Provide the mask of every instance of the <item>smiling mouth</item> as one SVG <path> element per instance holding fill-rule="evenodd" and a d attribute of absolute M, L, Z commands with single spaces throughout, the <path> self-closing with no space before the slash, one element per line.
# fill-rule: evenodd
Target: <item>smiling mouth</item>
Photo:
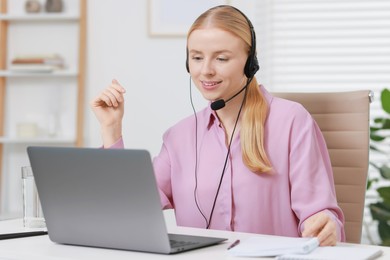
<path fill-rule="evenodd" d="M 222 81 L 201 81 L 202 84 L 204 88 L 208 89 L 212 89 L 216 87 L 215 86 L 219 85 Z"/>

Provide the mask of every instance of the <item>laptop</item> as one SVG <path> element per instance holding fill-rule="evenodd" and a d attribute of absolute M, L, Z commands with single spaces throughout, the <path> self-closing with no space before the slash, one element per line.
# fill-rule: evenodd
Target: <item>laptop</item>
<path fill-rule="evenodd" d="M 204 237 L 174 234 L 168 234 L 159 195 L 150 154 L 147 150 L 81 148 L 67 147 L 45 147 L 29 146 L 27 150 L 46 222 L 49 238 L 56 243 L 137 251 L 167 254 L 176 253 L 207 246 L 215 245 L 227 239 L 215 237 Z"/>

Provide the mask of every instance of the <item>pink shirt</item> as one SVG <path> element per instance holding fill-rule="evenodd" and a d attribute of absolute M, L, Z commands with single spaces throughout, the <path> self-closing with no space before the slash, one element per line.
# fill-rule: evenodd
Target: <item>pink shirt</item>
<path fill-rule="evenodd" d="M 264 88 L 260 87 L 269 105 L 269 113 L 265 127 L 265 147 L 273 167 L 272 173 L 255 174 L 246 167 L 242 160 L 239 132 L 236 132 L 231 146 L 231 151 L 212 218 L 210 228 L 215 229 L 297 237 L 301 235 L 303 221 L 315 213 L 325 210 L 337 221 L 339 240 L 344 241 L 345 237 L 343 225 L 344 221 L 343 213 L 337 204 L 332 170 L 326 145 L 320 130 L 311 116 L 300 104 L 275 97 L 269 94 Z M 195 184 L 195 153 L 198 152 L 197 167 L 197 196 L 200 209 L 208 220 L 220 179 L 227 152 L 224 130 L 214 112 L 208 107 L 197 113 L 198 129 L 198 148 L 195 147 L 195 120 L 193 114 L 167 130 L 163 137 L 163 143 L 160 153 L 153 161 L 163 209 L 174 208 L 177 224 L 183 226 L 206 228 L 206 223 L 196 205 L 194 196 Z M 113 146 L 123 146 L 122 140 Z"/>

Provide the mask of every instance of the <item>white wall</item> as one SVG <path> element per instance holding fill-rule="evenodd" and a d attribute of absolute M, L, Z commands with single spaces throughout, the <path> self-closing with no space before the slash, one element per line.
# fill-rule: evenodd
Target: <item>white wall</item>
<path fill-rule="evenodd" d="M 192 113 L 189 98 L 189 75 L 185 68 L 185 55 L 186 41 L 185 37 L 179 37 L 151 38 L 148 34 L 147 23 L 148 1 L 140 0 L 133 1 L 119 0 L 110 1 L 102 0 L 89 1 L 88 10 L 88 30 L 87 77 L 86 82 L 88 102 L 110 83 L 112 78 L 118 79 L 127 90 L 126 99 L 124 125 L 124 133 L 126 147 L 146 148 L 154 155 L 159 151 L 163 132 L 171 125 L 180 119 Z M 96 146 L 101 144 L 99 127 L 96 118 L 87 106 L 85 123 L 86 131 L 86 146 Z M 200 96 L 195 96 L 197 109 L 203 108 L 204 103 Z M 193 92 L 197 92 L 193 85 Z"/>
<path fill-rule="evenodd" d="M 149 150 L 153 156 L 160 151 L 162 134 L 170 126 L 179 120 L 193 113 L 190 103 L 189 94 L 189 75 L 185 69 L 186 49 L 186 39 L 184 35 L 179 37 L 151 37 L 148 33 L 148 15 L 149 1 L 141 0 L 128 1 L 124 0 L 89 0 L 87 8 L 87 46 L 85 118 L 85 147 L 96 147 L 101 145 L 100 131 L 98 123 L 89 106 L 89 101 L 107 87 L 113 78 L 118 79 L 127 90 L 123 132 L 126 148 L 141 148 Z M 5 160 L 4 173 L 0 193 L 3 197 L 0 209 L 0 215 L 21 214 L 22 208 L 20 170 L 20 166 L 28 164 L 28 159 L 25 153 L 25 145 L 17 145 L 11 144 L 4 147 Z M 29 93 L 23 92 L 23 100 L 19 98 L 20 93 L 11 96 L 12 88 L 7 95 L 11 98 L 7 102 L 11 104 L 17 104 L 20 111 L 25 111 L 29 107 L 35 106 L 36 99 L 40 94 L 33 98 L 35 88 L 31 88 Z M 14 40 L 10 44 L 9 60 L 14 56 L 12 52 L 19 43 L 25 43 L 29 48 L 28 40 L 20 40 L 20 36 L 31 37 L 31 27 L 22 33 L 13 31 L 12 36 Z M 9 0 L 9 11 L 13 13 L 24 13 L 24 0 Z M 203 108 L 206 103 L 199 94 L 194 86 L 192 86 L 194 103 L 197 110 Z M 65 110 L 74 105 L 75 100 L 68 100 L 73 96 L 61 94 L 61 107 Z M 8 125 L 16 125 L 11 122 L 16 118 L 17 109 L 7 109 Z M 58 42 L 68 41 L 71 34 L 60 33 L 63 37 L 43 34 L 43 37 L 54 37 Z M 61 123 L 61 132 L 70 133 L 74 132 L 74 125 L 67 123 Z M 65 0 L 65 9 L 72 10 L 77 9 L 77 0 Z M 42 103 L 46 103 L 48 99 L 53 99 L 53 91 L 58 94 L 58 88 L 53 88 Z M 28 86 L 32 84 L 29 79 L 23 79 Z M 38 48 L 32 52 L 42 52 L 42 47 Z M 240 4 L 253 2 L 253 0 L 245 0 Z M 38 113 L 43 119 L 48 116 Z M 26 50 L 26 45 L 18 49 Z M 64 49 L 74 49 L 74 45 Z M 173 13 L 180 11 L 172 9 Z M 45 128 L 44 121 L 41 127 Z M 210 5 L 216 2 L 210 1 Z M 14 132 L 11 128 L 8 132 Z M 40 0 L 41 4 L 46 1 Z"/>

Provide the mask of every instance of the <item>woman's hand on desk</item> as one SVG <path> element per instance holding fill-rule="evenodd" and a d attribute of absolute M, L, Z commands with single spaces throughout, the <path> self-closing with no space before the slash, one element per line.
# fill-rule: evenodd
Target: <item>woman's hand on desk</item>
<path fill-rule="evenodd" d="M 334 220 L 325 212 L 319 212 L 306 219 L 304 223 L 304 229 L 302 233 L 302 237 L 318 237 L 321 246 L 332 246 L 336 245 L 337 241 L 337 226 Z"/>
<path fill-rule="evenodd" d="M 124 113 L 124 96 L 125 90 L 120 84 L 117 80 L 113 79 L 110 85 L 105 89 L 96 97 L 90 102 L 90 106 L 97 118 L 101 126 L 102 133 L 104 145 L 106 148 L 118 140 L 122 135 L 122 121 Z"/>

